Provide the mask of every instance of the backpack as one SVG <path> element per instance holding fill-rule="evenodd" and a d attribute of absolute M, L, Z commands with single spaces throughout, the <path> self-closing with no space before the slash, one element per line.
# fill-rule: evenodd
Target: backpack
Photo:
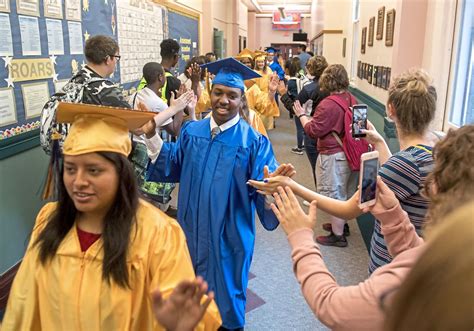
<path fill-rule="evenodd" d="M 299 94 L 303 88 L 303 87 L 312 82 L 312 80 L 311 80 L 304 75 L 299 75 L 299 78 L 296 79 L 297 89 L 297 93 Z"/>
<path fill-rule="evenodd" d="M 351 109 L 353 97 L 354 96 L 350 95 L 351 101 L 350 106 L 345 104 L 345 100 L 343 100 L 339 97 L 335 95 L 330 95 L 332 96 L 326 97 L 336 103 L 344 112 L 344 125 L 343 123 L 344 130 L 342 140 L 335 132 L 331 132 L 343 150 L 350 168 L 353 171 L 359 171 L 361 162 L 361 155 L 369 151 L 369 146 L 368 142 L 362 139 L 354 139 L 350 133 L 352 128 L 352 111 Z"/>
<path fill-rule="evenodd" d="M 105 80 L 104 78 L 94 77 L 86 80 L 82 83 L 77 83 L 74 81 L 78 76 L 74 76 L 70 80 L 62 89 L 60 92 L 53 94 L 49 100 L 44 106 L 41 113 L 40 143 L 44 151 L 49 155 L 51 154 L 52 140 L 52 134 L 55 132 L 61 134 L 60 145 L 62 147 L 63 142 L 68 133 L 69 128 L 69 124 L 56 124 L 56 111 L 59 102 L 80 103 L 82 102 L 84 89 L 88 84 Z"/>

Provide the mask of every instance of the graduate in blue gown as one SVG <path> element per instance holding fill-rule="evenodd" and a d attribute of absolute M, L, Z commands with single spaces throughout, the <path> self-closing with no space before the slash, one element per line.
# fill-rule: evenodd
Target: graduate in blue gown
<path fill-rule="evenodd" d="M 279 224 L 264 197 L 247 184 L 248 179 L 262 180 L 264 173 L 264 166 L 268 166 L 269 170 L 279 174 L 285 165 L 278 167 L 270 142 L 267 137 L 257 132 L 244 120 L 239 115 L 244 89 L 244 79 L 256 78 L 261 76 L 234 59 L 228 58 L 201 66 L 215 75 L 211 92 L 212 117 L 196 122 L 189 122 L 184 126 L 176 143 L 162 143 L 156 135 L 146 140 L 151 161 L 147 169 L 148 180 L 162 182 L 179 182 L 178 220 L 186 235 L 188 245 L 196 274 L 202 276 L 209 284 L 210 290 L 215 291 L 215 298 L 223 320 L 222 329 L 242 329 L 245 323 L 245 310 L 248 275 L 253 253 L 255 237 L 255 209 L 264 228 L 273 231 Z"/>
<path fill-rule="evenodd" d="M 273 72 L 276 72 L 280 80 L 282 80 L 285 78 L 285 74 L 283 69 L 276 59 L 276 54 L 278 50 L 272 47 L 268 47 L 264 50 L 266 51 L 268 55 L 267 59 L 272 59 L 267 61 L 270 68 Z"/>

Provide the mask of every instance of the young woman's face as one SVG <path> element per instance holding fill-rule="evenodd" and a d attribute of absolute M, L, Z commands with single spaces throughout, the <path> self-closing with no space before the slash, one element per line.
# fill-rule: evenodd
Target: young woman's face
<path fill-rule="evenodd" d="M 265 60 L 256 60 L 256 65 L 258 70 L 262 70 L 264 66 L 265 62 Z"/>
<path fill-rule="evenodd" d="M 77 210 L 83 213 L 99 213 L 105 215 L 112 205 L 114 203 L 119 183 L 119 177 L 116 169 L 113 163 L 97 153 L 89 153 L 75 156 L 64 155 L 64 170 L 63 179 L 68 194 L 72 200 Z"/>

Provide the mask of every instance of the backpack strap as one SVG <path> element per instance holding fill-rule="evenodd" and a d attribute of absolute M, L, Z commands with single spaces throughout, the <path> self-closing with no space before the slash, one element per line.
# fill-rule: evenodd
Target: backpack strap
<path fill-rule="evenodd" d="M 349 98 L 350 106 L 345 105 L 342 103 L 340 98 L 334 95 L 329 95 L 331 96 L 326 97 L 336 103 L 343 111 L 345 116 L 347 109 L 352 106 L 352 95 L 348 95 L 350 96 Z M 331 133 L 335 138 L 338 142 L 341 147 L 343 147 L 342 141 L 341 140 L 339 136 L 336 132 L 332 131 Z"/>

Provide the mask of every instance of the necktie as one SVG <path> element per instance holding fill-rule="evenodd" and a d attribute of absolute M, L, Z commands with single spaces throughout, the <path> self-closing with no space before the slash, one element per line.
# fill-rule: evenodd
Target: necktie
<path fill-rule="evenodd" d="M 211 139 L 214 139 L 216 135 L 220 133 L 221 131 L 221 129 L 218 126 L 214 127 L 211 131 Z"/>

